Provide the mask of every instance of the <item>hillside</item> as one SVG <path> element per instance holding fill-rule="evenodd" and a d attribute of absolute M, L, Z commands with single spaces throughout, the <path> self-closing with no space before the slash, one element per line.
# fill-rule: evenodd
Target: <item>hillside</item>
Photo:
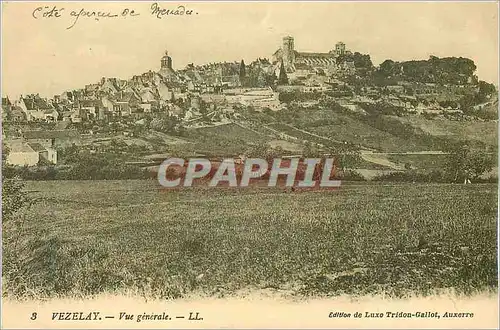
<path fill-rule="evenodd" d="M 478 141 L 491 146 L 496 146 L 498 141 L 497 126 L 497 122 L 491 121 L 455 121 L 439 118 L 430 120 L 419 116 L 410 116 L 406 117 L 394 117 L 403 123 L 408 124 L 423 131 L 433 136 L 446 137 L 456 140 L 461 140 Z"/>

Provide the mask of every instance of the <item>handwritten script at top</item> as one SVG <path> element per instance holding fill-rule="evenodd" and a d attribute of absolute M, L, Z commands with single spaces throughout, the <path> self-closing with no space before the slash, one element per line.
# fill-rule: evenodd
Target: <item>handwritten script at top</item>
<path fill-rule="evenodd" d="M 107 19 L 132 18 L 142 15 L 138 9 L 125 8 L 120 11 L 104 11 L 90 10 L 83 8 L 76 10 L 72 10 L 53 5 L 55 6 L 41 6 L 34 9 L 31 16 L 35 19 L 58 19 L 69 16 L 71 20 L 71 24 L 65 29 L 71 29 L 78 23 L 80 19 L 94 19 L 98 21 L 102 19 Z M 191 9 L 187 9 L 184 5 L 180 5 L 169 8 L 162 7 L 163 4 L 153 3 L 150 7 L 147 15 L 155 18 L 160 19 L 170 16 L 189 16 L 196 15 L 199 13 Z"/>

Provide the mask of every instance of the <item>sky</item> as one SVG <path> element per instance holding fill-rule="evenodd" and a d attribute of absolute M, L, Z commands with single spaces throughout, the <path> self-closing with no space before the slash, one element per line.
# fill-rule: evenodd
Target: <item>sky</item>
<path fill-rule="evenodd" d="M 177 70 L 191 63 L 200 64 L 222 61 L 244 61 L 248 63 L 259 57 L 271 58 L 272 53 L 280 47 L 283 36 L 294 36 L 296 51 L 327 52 L 339 41 L 343 41 L 350 50 L 369 54 L 375 66 L 389 58 L 395 60 L 429 59 L 429 55 L 467 57 L 475 61 L 479 78 L 498 85 L 498 5 L 494 2 L 247 2 L 214 2 L 210 3 L 190 2 L 158 2 L 162 9 L 176 9 L 179 4 L 193 11 L 192 15 L 177 16 L 167 15 L 160 19 L 150 13 L 153 2 L 2 2 L 2 94 L 17 99 L 21 94 L 36 93 L 48 97 L 98 81 L 103 77 L 117 77 L 123 79 L 151 70 L 159 70 L 161 57 L 167 49 Z M 103 11 L 120 15 L 115 18 L 79 17 L 75 25 L 69 29 L 76 17 L 71 16 L 72 10 L 77 14 L 82 11 Z M 43 11 L 37 11 L 33 18 L 33 11 L 41 6 L 64 8 L 60 17 L 42 18 Z M 141 15 L 133 17 L 121 15 L 125 7 Z"/>

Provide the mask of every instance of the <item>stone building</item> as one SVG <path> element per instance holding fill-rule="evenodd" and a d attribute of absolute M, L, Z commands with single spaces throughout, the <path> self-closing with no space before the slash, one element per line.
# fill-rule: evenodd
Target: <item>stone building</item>
<path fill-rule="evenodd" d="M 351 54 L 351 52 L 346 49 L 346 45 L 342 42 L 338 42 L 333 50 L 324 53 L 308 52 L 300 52 L 295 49 L 294 38 L 290 36 L 283 37 L 283 46 L 273 54 L 273 62 L 278 63 L 283 62 L 288 73 L 294 72 L 298 69 L 308 69 L 337 67 L 337 57 L 344 55 Z"/>

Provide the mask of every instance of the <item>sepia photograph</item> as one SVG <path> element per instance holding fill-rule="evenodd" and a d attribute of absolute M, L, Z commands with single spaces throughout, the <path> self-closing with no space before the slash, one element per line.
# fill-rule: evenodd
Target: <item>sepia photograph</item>
<path fill-rule="evenodd" d="M 499 3 L 495 1 L 376 2 L 346 1 L 163 2 L 3 1 L 1 5 L 2 249 L 2 329 L 255 328 L 499 328 L 498 193 Z"/>

